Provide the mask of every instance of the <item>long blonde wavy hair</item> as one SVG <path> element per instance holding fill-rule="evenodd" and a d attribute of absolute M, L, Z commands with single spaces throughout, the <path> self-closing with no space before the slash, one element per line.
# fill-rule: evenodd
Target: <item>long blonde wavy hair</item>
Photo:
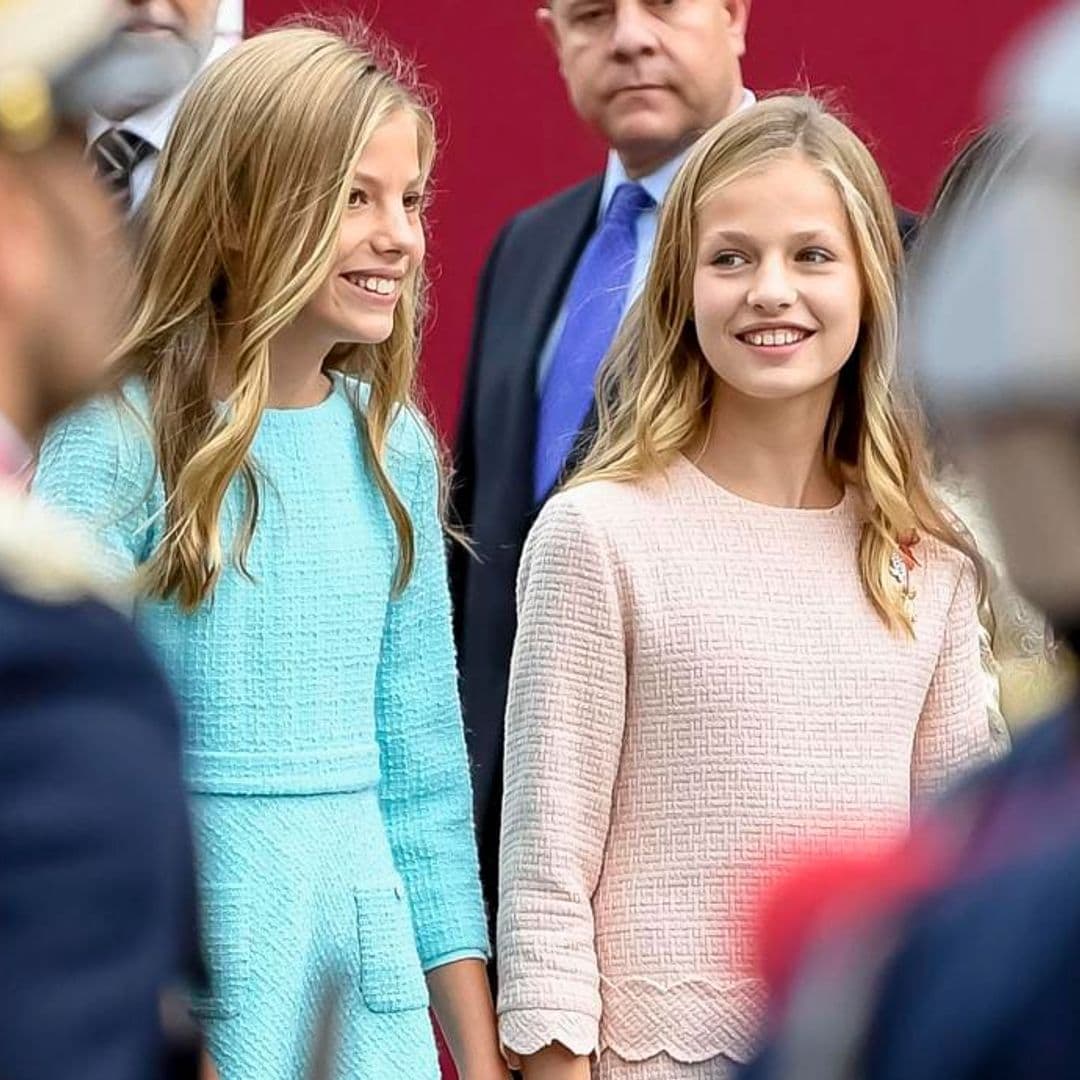
<path fill-rule="evenodd" d="M 211 595 L 228 557 L 221 538 L 222 505 L 235 476 L 241 476 L 247 505 L 231 556 L 242 572 L 259 513 L 259 480 L 250 452 L 268 396 L 271 340 L 298 315 L 333 270 L 342 218 L 358 157 L 377 128 L 400 109 L 416 118 L 422 168 L 427 176 L 435 151 L 434 122 L 403 62 L 384 45 L 374 45 L 357 21 L 277 28 L 242 43 L 207 68 L 186 96 L 161 157 L 147 205 L 137 264 L 133 322 L 117 349 L 118 382 L 136 375 L 147 385 L 157 462 L 166 494 L 163 537 L 142 571 L 147 595 L 172 599 L 190 612 Z M 403 285 L 390 338 L 379 344 L 338 346 L 328 355 L 323 369 L 357 375 L 349 381 L 360 439 L 399 539 L 394 591 L 408 583 L 414 560 L 414 535 L 409 513 L 390 480 L 384 458 L 388 432 L 399 410 L 411 406 L 425 291 L 422 268 L 416 267 Z M 215 397 L 214 379 L 222 363 L 233 388 L 223 403 Z M 360 379 L 371 386 L 366 405 L 359 401 Z"/>
<path fill-rule="evenodd" d="M 869 150 L 852 131 L 810 96 L 771 97 L 713 127 L 696 144 L 672 185 L 661 212 L 653 260 L 642 295 L 629 312 L 598 377 L 599 430 L 594 447 L 567 486 L 598 480 L 632 481 L 663 469 L 676 453 L 697 447 L 706 435 L 715 376 L 701 350 L 693 323 L 693 284 L 701 209 L 720 188 L 797 152 L 835 186 L 847 216 L 860 269 L 864 299 L 861 329 L 854 352 L 842 370 L 823 438 L 827 465 L 838 478 L 860 490 L 866 513 L 858 551 L 859 573 L 871 602 L 889 629 L 912 635 L 914 626 L 890 567 L 896 554 L 926 533 L 969 556 L 975 566 L 981 592 L 985 594 L 984 566 L 969 536 L 933 496 L 921 414 L 897 375 L 898 289 L 902 264 L 902 248 L 887 186 Z"/>

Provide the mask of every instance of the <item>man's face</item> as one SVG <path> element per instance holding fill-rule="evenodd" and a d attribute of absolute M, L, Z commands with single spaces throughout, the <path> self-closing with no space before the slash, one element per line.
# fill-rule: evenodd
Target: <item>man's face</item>
<path fill-rule="evenodd" d="M 742 98 L 740 59 L 743 55 L 750 0 L 555 0 L 538 11 L 538 19 L 551 39 L 575 109 L 618 152 L 631 175 L 644 175 L 678 153 L 700 132 L 736 110 Z"/>
<path fill-rule="evenodd" d="M 123 26 L 118 61 L 124 67 L 95 104 L 96 110 L 109 119 L 118 122 L 171 96 L 194 77 L 213 44 L 219 0 L 116 0 Z"/>
<path fill-rule="evenodd" d="M 128 32 L 165 32 L 189 41 L 201 41 L 213 33 L 220 0 L 118 0 L 122 9 Z"/>
<path fill-rule="evenodd" d="M 48 148 L 4 166 L 6 204 L 0 217 L 6 239 L 0 259 L 0 319 L 9 330 L 18 371 L 3 374 L 21 387 L 21 418 L 28 434 L 95 390 L 106 374 L 106 363 L 127 317 L 130 292 L 130 260 L 125 231 L 112 202 L 88 171 L 80 133 L 60 137 Z"/>

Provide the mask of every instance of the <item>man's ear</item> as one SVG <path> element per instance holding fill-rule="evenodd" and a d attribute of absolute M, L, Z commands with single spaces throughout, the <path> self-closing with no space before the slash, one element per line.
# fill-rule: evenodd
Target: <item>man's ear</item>
<path fill-rule="evenodd" d="M 725 0 L 729 15 L 729 34 L 731 38 L 735 55 L 740 58 L 744 56 L 746 51 L 746 40 L 752 0 Z"/>
<path fill-rule="evenodd" d="M 549 5 L 545 4 L 537 8 L 535 15 L 537 24 L 549 43 L 561 67 L 561 39 L 555 17 Z"/>

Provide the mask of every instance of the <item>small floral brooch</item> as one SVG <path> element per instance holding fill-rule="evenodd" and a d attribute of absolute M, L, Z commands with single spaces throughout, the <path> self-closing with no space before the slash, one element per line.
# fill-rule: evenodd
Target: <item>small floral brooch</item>
<path fill-rule="evenodd" d="M 890 576 L 895 580 L 900 590 L 905 614 L 913 624 L 916 618 L 914 604 L 917 594 L 912 583 L 912 572 L 919 564 L 913 550 L 920 540 L 915 534 L 899 542 L 897 548 L 891 555 L 889 567 Z"/>

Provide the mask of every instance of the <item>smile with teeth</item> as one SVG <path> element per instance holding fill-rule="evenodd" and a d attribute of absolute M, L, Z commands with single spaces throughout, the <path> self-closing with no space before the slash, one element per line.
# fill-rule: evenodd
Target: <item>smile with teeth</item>
<path fill-rule="evenodd" d="M 739 339 L 750 345 L 759 347 L 766 346 L 788 346 L 797 344 L 810 336 L 810 331 L 794 328 L 778 328 L 774 329 L 749 331 L 737 335 Z"/>
<path fill-rule="evenodd" d="M 365 275 L 353 273 L 343 275 L 351 284 L 368 292 L 382 296 L 390 296 L 396 292 L 398 285 L 398 280 L 382 277 Z"/>

